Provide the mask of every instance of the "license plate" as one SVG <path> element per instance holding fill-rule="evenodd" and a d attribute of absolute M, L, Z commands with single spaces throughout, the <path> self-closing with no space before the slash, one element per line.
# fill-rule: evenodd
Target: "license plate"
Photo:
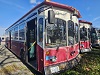
<path fill-rule="evenodd" d="M 55 73 L 59 71 L 59 67 L 57 66 L 53 67 L 50 68 L 51 72 L 51 73 Z"/>

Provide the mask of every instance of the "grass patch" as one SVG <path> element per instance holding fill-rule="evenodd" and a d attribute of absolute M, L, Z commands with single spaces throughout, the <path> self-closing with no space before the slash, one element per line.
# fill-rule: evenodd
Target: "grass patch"
<path fill-rule="evenodd" d="M 19 64 L 20 65 L 16 64 L 9 64 L 11 65 L 7 65 L 5 66 L 0 69 L 0 75 L 28 75 L 28 73 L 31 75 L 35 75 L 33 74 L 24 66 Z"/>
<path fill-rule="evenodd" d="M 78 65 L 72 69 L 60 74 L 61 75 L 100 75 L 100 49 L 92 49 L 92 51 L 88 53 L 82 54 L 82 58 L 79 65 Z"/>

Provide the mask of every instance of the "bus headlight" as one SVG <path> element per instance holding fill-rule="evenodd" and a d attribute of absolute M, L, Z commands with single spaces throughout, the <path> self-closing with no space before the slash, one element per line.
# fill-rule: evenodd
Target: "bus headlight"
<path fill-rule="evenodd" d="M 56 62 L 57 59 L 56 56 L 51 56 L 50 59 L 50 61 L 55 62 Z"/>

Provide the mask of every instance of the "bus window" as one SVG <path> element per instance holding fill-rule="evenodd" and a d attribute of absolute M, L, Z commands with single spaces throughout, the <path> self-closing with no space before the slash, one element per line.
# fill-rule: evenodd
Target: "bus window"
<path fill-rule="evenodd" d="M 91 37 L 90 32 L 91 32 L 89 27 L 88 29 L 88 39 L 92 38 Z"/>
<path fill-rule="evenodd" d="M 24 31 L 25 24 L 23 24 L 19 26 L 19 40 L 25 40 L 25 29 Z"/>
<path fill-rule="evenodd" d="M 39 42 L 42 42 L 43 40 L 43 18 L 40 18 L 39 21 Z"/>
<path fill-rule="evenodd" d="M 70 20 L 68 22 L 68 45 L 73 45 L 74 43 L 74 22 Z"/>
<path fill-rule="evenodd" d="M 75 43 L 78 43 L 78 24 L 76 24 L 75 27 Z"/>
<path fill-rule="evenodd" d="M 83 41 L 87 40 L 87 28 L 84 27 L 84 25 L 81 29 L 80 27 L 80 40 Z"/>
<path fill-rule="evenodd" d="M 40 43 L 41 41 L 41 46 L 43 46 L 43 41 L 42 43 L 43 39 L 43 18 L 40 18 L 39 21 L 39 28 L 38 26 L 39 30 L 38 28 L 39 35 L 38 33 L 39 37 L 38 41 L 39 40 Z"/>
<path fill-rule="evenodd" d="M 47 25 L 46 28 L 47 33 L 46 42 L 46 46 L 49 47 L 56 47 L 58 45 L 65 46 L 66 44 L 66 22 L 64 20 L 57 18 L 55 20 L 55 24 L 45 24 Z"/>
<path fill-rule="evenodd" d="M 96 33 L 92 33 L 92 39 L 97 40 L 98 40 L 97 34 Z"/>
<path fill-rule="evenodd" d="M 14 39 L 17 40 L 18 40 L 18 28 L 17 26 L 14 30 Z"/>
<path fill-rule="evenodd" d="M 14 38 L 14 29 L 12 29 L 11 32 L 11 40 L 15 39 Z M 10 36 L 9 39 L 10 41 Z"/>

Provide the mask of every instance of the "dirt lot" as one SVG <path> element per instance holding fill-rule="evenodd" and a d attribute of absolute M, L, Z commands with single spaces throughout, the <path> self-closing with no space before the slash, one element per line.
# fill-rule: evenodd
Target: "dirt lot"
<path fill-rule="evenodd" d="M 7 49 L 2 45 L 0 45 L 0 75 L 34 75 L 21 61 L 13 54 Z"/>

